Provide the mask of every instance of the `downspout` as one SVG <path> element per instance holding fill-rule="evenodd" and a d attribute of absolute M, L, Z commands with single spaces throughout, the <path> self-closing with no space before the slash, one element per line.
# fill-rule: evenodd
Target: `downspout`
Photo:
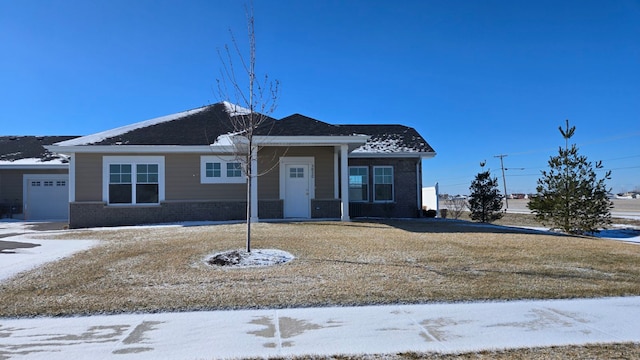
<path fill-rule="evenodd" d="M 75 173 L 76 175 L 75 154 L 76 153 L 72 153 L 69 157 L 69 201 L 70 203 L 75 202 L 76 188 Z"/>
<path fill-rule="evenodd" d="M 349 210 L 349 203 L 348 180 L 348 145 L 341 145 L 340 164 L 340 171 L 341 194 L 341 221 L 350 221 Z"/>
<path fill-rule="evenodd" d="M 68 189 L 69 193 L 68 195 L 69 199 L 68 208 L 68 217 L 69 223 L 70 225 L 72 220 L 71 217 L 71 204 L 75 202 L 76 188 L 76 176 L 75 153 L 71 153 L 69 156 L 69 166 L 68 183 L 69 187 Z"/>
<path fill-rule="evenodd" d="M 339 185 L 340 187 L 339 180 L 339 165 L 338 148 L 334 148 L 334 198 L 337 199 L 340 197 L 339 194 Z"/>
<path fill-rule="evenodd" d="M 419 158 L 416 164 L 416 173 L 417 195 L 417 206 L 418 210 L 417 217 L 420 217 L 422 208 L 422 185 L 421 178 L 422 180 L 421 167 L 421 158 Z"/>

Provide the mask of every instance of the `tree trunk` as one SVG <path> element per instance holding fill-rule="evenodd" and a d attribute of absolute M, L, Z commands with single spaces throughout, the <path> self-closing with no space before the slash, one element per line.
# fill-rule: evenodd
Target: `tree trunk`
<path fill-rule="evenodd" d="M 251 253 L 251 220 L 252 204 L 251 197 L 252 175 L 250 169 L 247 173 L 247 204 L 246 211 L 247 209 L 246 218 L 247 224 L 246 233 L 246 251 Z"/>

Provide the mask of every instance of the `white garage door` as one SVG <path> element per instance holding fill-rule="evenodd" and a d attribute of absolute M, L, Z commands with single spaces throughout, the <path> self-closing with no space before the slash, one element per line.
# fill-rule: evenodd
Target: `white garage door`
<path fill-rule="evenodd" d="M 24 213 L 26 220 L 64 220 L 68 219 L 69 204 L 68 175 L 24 175 L 25 182 Z"/>

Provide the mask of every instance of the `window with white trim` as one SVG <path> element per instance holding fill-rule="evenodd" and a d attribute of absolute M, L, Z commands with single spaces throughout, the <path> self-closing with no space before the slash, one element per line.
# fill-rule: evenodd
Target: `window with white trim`
<path fill-rule="evenodd" d="M 129 157 L 125 156 L 105 156 L 103 159 L 103 166 L 105 174 L 105 187 L 103 187 L 103 198 L 109 204 L 147 205 L 152 204 L 159 204 L 164 198 L 164 158 L 156 156 Z"/>
<path fill-rule="evenodd" d="M 243 172 L 242 165 L 235 156 L 218 156 L 212 155 L 210 156 L 201 156 L 201 183 L 246 183 L 246 177 Z"/>
<path fill-rule="evenodd" d="M 394 199 L 393 195 L 394 191 L 393 166 L 374 166 L 373 168 L 374 202 L 392 202 Z"/>
<path fill-rule="evenodd" d="M 136 203 L 140 204 L 143 203 L 158 203 L 159 186 L 158 181 L 158 164 L 136 164 Z"/>
<path fill-rule="evenodd" d="M 237 162 L 230 162 L 226 164 L 227 172 L 227 178 L 237 178 L 242 176 L 242 172 L 241 163 Z"/>
<path fill-rule="evenodd" d="M 369 174 L 368 167 L 364 166 L 350 166 L 349 169 L 349 202 L 365 202 L 369 200 L 369 188 L 368 184 Z"/>

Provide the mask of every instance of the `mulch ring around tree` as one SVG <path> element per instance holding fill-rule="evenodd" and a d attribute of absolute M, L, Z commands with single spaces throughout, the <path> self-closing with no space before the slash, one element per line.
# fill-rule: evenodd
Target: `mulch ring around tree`
<path fill-rule="evenodd" d="M 255 249 L 250 252 L 243 250 L 231 250 L 214 254 L 206 259 L 205 261 L 208 265 L 215 266 L 233 268 L 258 267 L 263 267 L 284 264 L 294 259 L 293 255 L 285 251 L 274 249 Z"/>

